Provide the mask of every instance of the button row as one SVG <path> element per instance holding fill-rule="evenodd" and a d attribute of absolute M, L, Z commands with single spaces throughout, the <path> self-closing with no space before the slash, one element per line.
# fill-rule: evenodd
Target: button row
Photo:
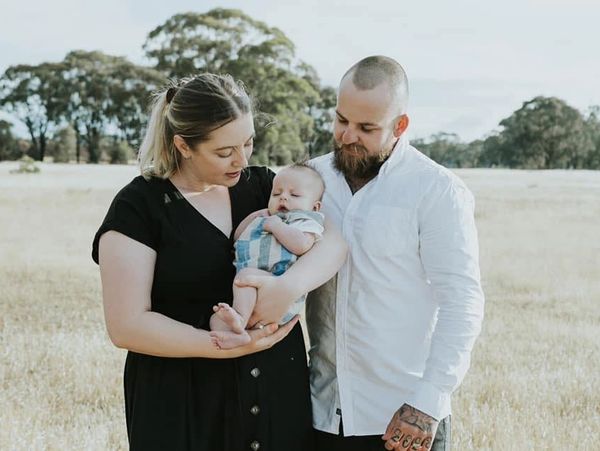
<path fill-rule="evenodd" d="M 250 443 L 250 448 L 254 451 L 258 451 L 260 448 L 260 443 L 256 440 Z M 256 416 L 260 413 L 260 409 L 257 405 L 253 405 L 250 409 L 251 414 Z M 258 378 L 259 377 L 261 372 L 260 372 L 259 368 L 255 367 L 250 372 L 250 373 L 254 378 Z"/>

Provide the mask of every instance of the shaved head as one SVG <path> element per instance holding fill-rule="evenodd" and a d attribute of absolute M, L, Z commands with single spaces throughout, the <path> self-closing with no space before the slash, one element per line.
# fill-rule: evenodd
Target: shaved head
<path fill-rule="evenodd" d="M 361 60 L 350 68 L 342 78 L 342 82 L 349 77 L 358 90 L 371 90 L 385 83 L 394 95 L 394 103 L 398 109 L 398 114 L 405 114 L 408 102 L 408 82 L 406 74 L 403 68 L 398 62 L 391 58 L 383 56 L 371 56 Z"/>

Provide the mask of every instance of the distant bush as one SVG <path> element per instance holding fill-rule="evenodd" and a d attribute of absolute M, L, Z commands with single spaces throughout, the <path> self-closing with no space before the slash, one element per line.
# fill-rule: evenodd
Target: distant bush
<path fill-rule="evenodd" d="M 67 163 L 76 159 L 76 135 L 75 130 L 70 126 L 63 128 L 57 132 L 55 137 L 48 149 L 48 153 L 52 154 L 54 163 Z"/>
<path fill-rule="evenodd" d="M 103 145 L 103 154 L 106 155 L 107 159 L 110 164 L 127 164 L 134 156 L 134 152 L 133 150 L 126 141 L 117 141 L 119 142 L 114 142 L 109 145 Z"/>
<path fill-rule="evenodd" d="M 17 169 L 9 171 L 12 173 L 36 173 L 40 172 L 40 168 L 37 165 L 34 159 L 28 156 L 24 156 L 19 160 L 19 166 Z"/>

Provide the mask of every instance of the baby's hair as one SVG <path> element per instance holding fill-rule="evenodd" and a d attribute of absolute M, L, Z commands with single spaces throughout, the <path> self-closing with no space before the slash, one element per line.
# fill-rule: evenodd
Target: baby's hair
<path fill-rule="evenodd" d="M 290 169 L 304 169 L 310 171 L 318 184 L 320 184 L 318 200 L 321 200 L 325 190 L 325 185 L 323 180 L 320 174 L 310 163 L 308 159 L 304 159 L 295 162 L 286 167 Z"/>

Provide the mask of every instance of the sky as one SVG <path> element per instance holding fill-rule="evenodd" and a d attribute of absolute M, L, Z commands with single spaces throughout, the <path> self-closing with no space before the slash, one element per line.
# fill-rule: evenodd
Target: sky
<path fill-rule="evenodd" d="M 216 7 L 237 8 L 254 18 L 281 29 L 295 44 L 297 57 L 315 68 L 324 84 L 336 87 L 345 70 L 365 56 L 380 54 L 392 57 L 402 64 L 409 77 L 411 96 L 409 109 L 411 138 L 424 138 L 436 132 L 456 133 L 465 141 L 481 138 L 499 127 L 499 122 L 521 106 L 523 102 L 539 95 L 559 97 L 584 112 L 592 105 L 600 105 L 600 0 L 505 0 L 501 2 L 477 0 L 434 0 L 415 2 L 396 0 L 237 0 L 219 2 L 202 0 L 104 0 L 100 2 L 83 2 L 79 0 L 27 1 L 0 0 L 0 74 L 14 64 L 36 64 L 47 61 L 60 61 L 71 49 L 100 50 L 109 54 L 124 56 L 139 64 L 148 64 L 141 47 L 149 32 L 175 14 L 190 11 L 201 13 Z M 15 123 L 15 131 L 24 133 L 23 126 Z"/>

